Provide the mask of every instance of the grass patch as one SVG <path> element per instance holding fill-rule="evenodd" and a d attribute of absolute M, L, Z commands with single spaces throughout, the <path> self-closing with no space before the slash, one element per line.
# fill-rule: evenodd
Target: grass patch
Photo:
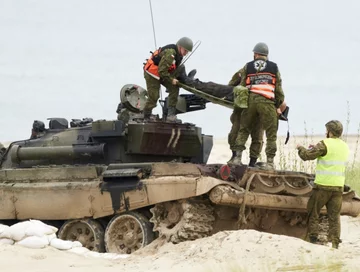
<path fill-rule="evenodd" d="M 360 164 L 357 164 L 353 167 L 348 167 L 346 171 L 346 176 L 345 183 L 348 185 L 359 194 L 360 192 L 360 186 L 359 182 L 360 178 Z"/>

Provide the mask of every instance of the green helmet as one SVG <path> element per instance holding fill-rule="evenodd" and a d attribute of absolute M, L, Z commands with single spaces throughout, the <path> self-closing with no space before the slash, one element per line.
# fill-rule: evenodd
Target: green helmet
<path fill-rule="evenodd" d="M 256 44 L 253 50 L 253 52 L 261 55 L 267 56 L 269 52 L 268 46 L 264 43 L 262 42 L 260 42 Z"/>
<path fill-rule="evenodd" d="M 191 52 L 193 49 L 193 43 L 191 39 L 187 37 L 183 37 L 181 38 L 180 38 L 176 44 L 177 45 L 182 47 L 188 51 Z"/>
<path fill-rule="evenodd" d="M 335 137 L 340 137 L 342 134 L 343 130 L 343 126 L 341 122 L 337 120 L 332 120 L 328 122 L 325 125 L 328 131 L 332 133 Z"/>

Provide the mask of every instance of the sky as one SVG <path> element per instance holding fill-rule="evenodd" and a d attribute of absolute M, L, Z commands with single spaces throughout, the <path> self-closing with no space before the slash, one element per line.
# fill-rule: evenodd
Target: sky
<path fill-rule="evenodd" d="M 324 124 L 331 119 L 337 119 L 343 122 L 347 133 L 358 133 L 360 110 L 359 82 L 360 42 L 360 2 L 356 0 L 337 1 L 307 0 L 300 1 L 272 0 L 242 1 L 238 0 L 208 1 L 185 0 L 179 1 L 151 0 L 157 47 L 176 42 L 180 37 L 187 36 L 196 41 L 201 41 L 201 45 L 186 63 L 187 70 L 197 69 L 196 77 L 203 81 L 211 81 L 226 85 L 234 73 L 253 58 L 252 49 L 257 42 L 267 42 L 270 51 L 269 59 L 277 63 L 282 76 L 285 99 L 290 107 L 289 120 L 291 134 L 324 134 Z M 131 83 L 146 87 L 143 75 L 143 63 L 155 46 L 149 0 L 118 1 L 70 0 L 0 0 L 0 142 L 29 138 L 33 120 L 42 120 L 48 125 L 47 117 L 63 117 L 69 120 L 90 117 L 94 119 L 116 119 L 116 109 L 120 99 L 119 92 L 123 85 Z M 178 116 L 184 121 L 194 123 L 203 128 L 203 133 L 212 135 L 216 138 L 226 138 L 231 126 L 229 109 L 208 103 L 205 110 Z M 280 122 L 279 135 L 286 135 L 287 122 Z M 154 113 L 160 113 L 161 108 L 159 104 Z M 162 88 L 164 97 L 166 88 Z"/>

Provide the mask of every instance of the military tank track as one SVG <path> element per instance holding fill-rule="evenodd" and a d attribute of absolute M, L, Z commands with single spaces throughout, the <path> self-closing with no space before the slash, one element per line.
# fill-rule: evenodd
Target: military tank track
<path fill-rule="evenodd" d="M 153 216 L 149 221 L 154 224 L 153 230 L 159 233 L 159 237 L 165 238 L 168 242 L 178 243 L 184 241 L 197 239 L 209 236 L 212 232 L 215 219 L 214 214 L 214 210 L 210 203 L 211 202 L 200 202 L 180 200 L 181 201 L 176 201 L 157 204 L 150 210 Z"/>
<path fill-rule="evenodd" d="M 311 192 L 312 188 L 311 183 L 313 177 L 302 174 L 303 175 L 282 175 L 263 172 L 259 172 L 254 174 L 254 178 L 251 182 L 252 191 L 264 193 L 275 194 L 305 195 Z M 248 180 L 247 178 L 244 180 Z"/>

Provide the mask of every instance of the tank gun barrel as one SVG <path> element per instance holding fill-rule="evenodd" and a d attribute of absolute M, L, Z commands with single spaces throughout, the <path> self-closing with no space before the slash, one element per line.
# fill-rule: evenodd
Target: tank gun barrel
<path fill-rule="evenodd" d="M 105 144 L 101 144 L 99 145 L 83 145 L 61 146 L 33 147 L 20 147 L 18 144 L 12 147 L 11 155 L 11 159 L 13 162 L 17 162 L 29 160 L 49 160 L 64 159 L 64 158 L 71 159 L 90 158 L 98 157 L 103 158 L 105 153 Z"/>

